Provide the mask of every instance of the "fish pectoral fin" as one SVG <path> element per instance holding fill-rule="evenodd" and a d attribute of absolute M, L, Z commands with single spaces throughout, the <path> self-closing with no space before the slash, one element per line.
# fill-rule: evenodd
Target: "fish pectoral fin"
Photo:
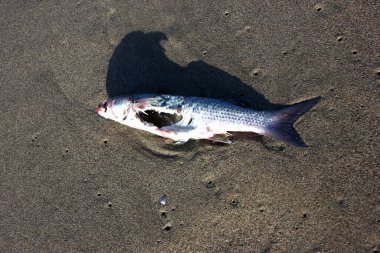
<path fill-rule="evenodd" d="M 171 132 L 180 133 L 185 133 L 193 131 L 196 128 L 190 125 L 184 126 L 173 124 L 173 125 L 167 126 L 160 128 L 161 131 Z"/>
<path fill-rule="evenodd" d="M 225 134 L 216 134 L 214 135 L 210 138 L 209 139 L 214 142 L 216 142 L 228 144 L 232 144 L 232 141 L 228 138 L 232 135 L 228 133 L 223 133 Z"/>
<path fill-rule="evenodd" d="M 170 139 L 166 139 L 165 142 L 167 145 L 171 145 L 178 146 L 183 145 L 189 141 L 187 140 L 175 140 L 177 141 Z"/>
<path fill-rule="evenodd" d="M 187 140 L 177 140 L 177 141 L 170 139 L 166 139 L 165 142 L 167 145 L 180 146 L 185 144 L 189 141 Z"/>

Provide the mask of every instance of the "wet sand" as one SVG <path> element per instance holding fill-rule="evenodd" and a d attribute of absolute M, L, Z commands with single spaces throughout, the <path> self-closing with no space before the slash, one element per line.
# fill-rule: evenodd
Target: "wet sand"
<path fill-rule="evenodd" d="M 221 1 L 214 3 L 166 1 L 78 1 L 1 1 L 0 11 L 1 132 L 0 252 L 350 252 L 380 252 L 379 96 L 380 72 L 379 26 L 380 6 L 379 1 L 305 1 L 301 2 Z M 233 135 L 233 145 L 220 145 L 205 141 L 192 141 L 181 147 L 168 146 L 162 138 L 103 119 L 95 113 L 97 104 L 108 96 L 143 92 L 163 93 L 244 100 L 251 108 L 270 109 L 317 96 L 323 97 L 319 104 L 297 122 L 296 128 L 310 148 L 301 149 L 250 134 Z M 159 201 L 163 193 L 167 195 L 167 205 L 163 208 Z"/>

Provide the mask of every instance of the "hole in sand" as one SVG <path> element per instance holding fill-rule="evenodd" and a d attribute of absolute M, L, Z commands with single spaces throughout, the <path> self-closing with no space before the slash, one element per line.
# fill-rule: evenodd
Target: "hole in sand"
<path fill-rule="evenodd" d="M 215 187 L 215 183 L 211 180 L 209 181 L 208 181 L 206 186 L 207 188 L 211 188 Z"/>
<path fill-rule="evenodd" d="M 314 9 L 318 12 L 322 11 L 322 4 L 316 4 L 315 6 L 314 4 Z"/>
<path fill-rule="evenodd" d="M 161 229 L 165 231 L 169 231 L 173 228 L 172 227 L 171 223 L 168 223 Z"/>
<path fill-rule="evenodd" d="M 175 113 L 171 114 L 170 113 L 158 112 L 154 110 L 147 110 L 143 112 L 139 112 L 138 115 L 141 120 L 154 125 L 158 127 L 159 128 L 177 123 L 184 118 L 180 115 Z"/>
<path fill-rule="evenodd" d="M 314 6 L 315 10 L 319 12 L 322 10 L 322 6 L 318 4 Z"/>

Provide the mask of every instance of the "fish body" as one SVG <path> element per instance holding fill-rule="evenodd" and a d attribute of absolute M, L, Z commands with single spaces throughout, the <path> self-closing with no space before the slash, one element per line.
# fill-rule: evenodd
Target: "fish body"
<path fill-rule="evenodd" d="M 267 111 L 259 111 L 249 108 L 240 106 L 228 101 L 211 98 L 177 96 L 169 95 L 145 94 L 112 98 L 104 101 L 99 105 L 97 110 L 98 114 L 106 118 L 111 119 L 125 125 L 144 130 L 163 137 L 171 139 L 178 143 L 184 143 L 191 139 L 207 139 L 227 143 L 231 143 L 228 138 L 231 132 L 254 132 L 263 135 L 272 137 L 293 145 L 301 147 L 305 147 L 306 145 L 294 129 L 293 124 L 300 116 L 311 108 L 319 101 L 320 97 L 315 98 L 295 104 L 279 110 Z"/>

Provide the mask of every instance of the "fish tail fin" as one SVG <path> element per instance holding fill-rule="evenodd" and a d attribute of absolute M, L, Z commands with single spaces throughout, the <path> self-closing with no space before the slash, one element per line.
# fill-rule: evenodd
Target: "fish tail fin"
<path fill-rule="evenodd" d="M 312 99 L 297 103 L 284 108 L 277 111 L 271 112 L 272 121 L 265 129 L 265 134 L 263 135 L 269 136 L 282 141 L 289 144 L 299 147 L 308 147 L 296 131 L 293 126 L 294 122 L 301 116 L 309 110 L 316 104 L 317 104 L 321 97 L 317 97 Z"/>

